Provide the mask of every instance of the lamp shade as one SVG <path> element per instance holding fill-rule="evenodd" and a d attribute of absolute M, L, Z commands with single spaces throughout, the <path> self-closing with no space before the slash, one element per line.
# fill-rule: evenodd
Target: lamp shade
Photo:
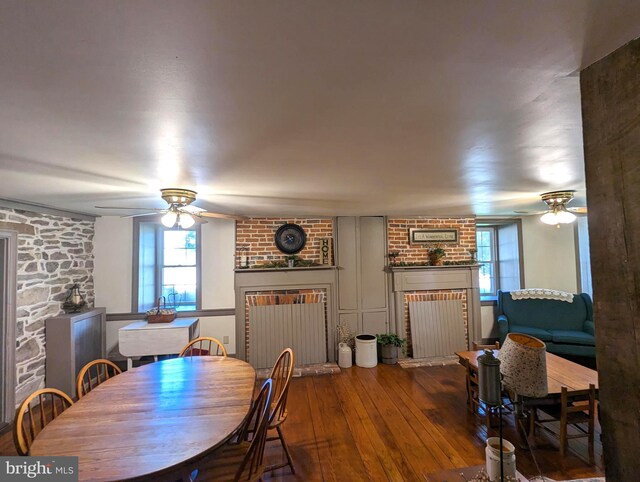
<path fill-rule="evenodd" d="M 545 397 L 548 393 L 546 361 L 546 346 L 541 340 L 528 335 L 517 333 L 509 333 L 499 353 L 500 369 L 503 376 L 504 385 L 518 395 L 535 398 Z"/>

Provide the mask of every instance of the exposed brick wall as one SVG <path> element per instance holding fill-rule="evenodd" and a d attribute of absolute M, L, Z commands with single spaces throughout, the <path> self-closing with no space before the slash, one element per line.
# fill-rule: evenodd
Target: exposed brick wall
<path fill-rule="evenodd" d="M 236 266 L 240 267 L 240 256 L 249 256 L 249 265 L 252 267 L 275 260 L 284 260 L 285 254 L 279 251 L 274 242 L 275 233 L 279 227 L 286 223 L 293 223 L 298 224 L 306 231 L 307 241 L 303 250 L 297 254 L 300 258 L 321 263 L 320 238 L 327 237 L 333 237 L 333 220 L 329 218 L 251 218 L 247 220 L 238 221 L 236 225 Z"/>
<path fill-rule="evenodd" d="M 460 289 L 445 289 L 434 291 L 423 291 L 405 292 L 404 297 L 404 320 L 407 336 L 407 356 L 413 356 L 412 347 L 411 329 L 409 309 L 409 302 L 433 301 L 458 300 L 462 300 L 463 316 L 463 320 L 465 335 L 465 341 L 468 345 L 468 307 L 466 290 Z"/>
<path fill-rule="evenodd" d="M 471 259 L 468 249 L 476 249 L 476 238 L 475 217 L 465 218 L 432 218 L 428 219 L 406 218 L 393 218 L 387 220 L 388 252 L 396 251 L 400 253 L 395 262 L 428 262 L 428 249 L 435 245 L 415 244 L 409 244 L 409 230 L 414 228 L 423 229 L 457 229 L 459 233 L 459 244 L 441 244 L 447 253 L 443 261 L 459 261 Z"/>

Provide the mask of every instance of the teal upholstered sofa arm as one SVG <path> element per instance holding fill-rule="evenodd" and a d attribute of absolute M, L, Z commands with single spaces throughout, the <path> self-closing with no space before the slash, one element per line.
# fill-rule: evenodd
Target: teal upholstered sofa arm
<path fill-rule="evenodd" d="M 509 323 L 508 319 L 506 315 L 503 314 L 498 316 L 497 321 L 499 329 L 500 335 L 500 342 L 501 346 L 503 344 L 506 337 L 509 332 Z"/>
<path fill-rule="evenodd" d="M 583 331 L 593 336 L 595 336 L 595 326 L 593 321 L 589 320 L 585 320 L 583 324 Z"/>

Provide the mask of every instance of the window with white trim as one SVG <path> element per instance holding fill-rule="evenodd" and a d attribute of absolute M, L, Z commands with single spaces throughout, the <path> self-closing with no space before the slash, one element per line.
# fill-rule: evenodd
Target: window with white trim
<path fill-rule="evenodd" d="M 480 291 L 481 299 L 489 300 L 495 298 L 498 290 L 507 291 L 520 289 L 522 285 L 521 275 L 520 236 L 520 227 L 518 223 L 510 222 L 497 222 L 491 223 L 478 223 L 476 227 L 477 259 L 480 264 Z"/>
<path fill-rule="evenodd" d="M 198 225 L 189 229 L 167 228 L 158 222 L 135 222 L 134 227 L 137 231 L 137 246 L 134 246 L 134 252 L 138 253 L 137 260 L 137 276 L 134 276 L 134 299 L 137 305 L 133 307 L 136 312 L 144 312 L 156 306 L 159 298 L 164 297 L 167 307 L 174 308 L 178 311 L 192 311 L 200 309 L 200 230 Z"/>

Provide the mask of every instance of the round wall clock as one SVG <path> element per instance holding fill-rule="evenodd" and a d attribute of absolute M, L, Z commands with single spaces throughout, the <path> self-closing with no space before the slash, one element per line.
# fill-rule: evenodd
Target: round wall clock
<path fill-rule="evenodd" d="M 280 251 L 287 254 L 296 254 L 304 248 L 306 241 L 306 234 L 302 227 L 296 224 L 288 223 L 279 227 L 275 235 L 275 244 Z"/>

